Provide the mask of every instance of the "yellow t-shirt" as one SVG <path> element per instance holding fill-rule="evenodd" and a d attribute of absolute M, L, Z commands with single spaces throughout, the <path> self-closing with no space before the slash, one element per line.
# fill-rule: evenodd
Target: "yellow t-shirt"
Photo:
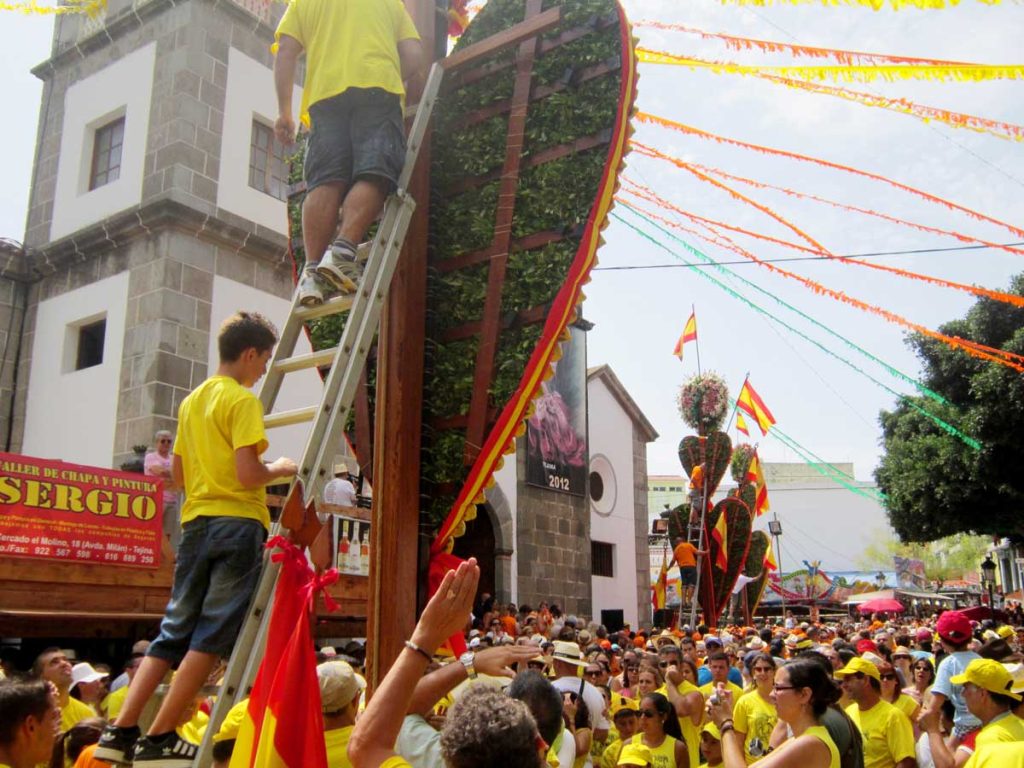
<path fill-rule="evenodd" d="M 744 694 L 743 688 L 731 682 L 726 682 L 726 688 L 731 692 L 734 705 Z M 700 691 L 706 700 L 714 693 L 717 687 L 713 681 L 699 687 Z"/>
<path fill-rule="evenodd" d="M 380 768 L 412 768 L 411 764 L 401 757 L 396 755 L 387 759 L 381 764 Z"/>
<path fill-rule="evenodd" d="M 201 710 L 197 710 L 192 719 L 176 729 L 179 736 L 186 741 L 197 745 L 201 743 L 204 734 L 209 722 L 209 716 Z"/>
<path fill-rule="evenodd" d="M 262 454 L 268 446 L 264 429 L 262 405 L 256 397 L 232 378 L 215 374 L 198 386 L 181 404 L 174 451 L 181 459 L 184 476 L 186 498 L 181 513 L 182 525 L 201 516 L 242 518 L 256 520 L 269 529 L 269 516 L 264 488 L 245 489 L 238 480 L 235 459 L 236 449 L 255 445 L 257 454 Z"/>
<path fill-rule="evenodd" d="M 128 692 L 129 686 L 125 685 L 105 697 L 101 706 L 106 713 L 107 718 L 111 723 L 116 719 L 124 704 Z"/>
<path fill-rule="evenodd" d="M 733 716 L 735 729 L 745 734 L 744 755 L 748 765 L 764 756 L 768 749 L 772 732 L 778 720 L 776 708 L 770 701 L 767 701 L 755 690 L 742 695 L 734 704 Z M 756 756 L 751 754 L 751 745 L 758 747 Z"/>
<path fill-rule="evenodd" d="M 975 750 L 994 743 L 1024 741 L 1024 722 L 1009 711 L 1004 715 L 996 717 L 980 729 L 975 738 Z"/>
<path fill-rule="evenodd" d="M 67 732 L 75 725 L 83 720 L 97 717 L 95 712 L 88 704 L 69 696 L 67 704 L 61 706 L 61 728 L 62 732 Z"/>
<path fill-rule="evenodd" d="M 919 706 L 918 702 L 908 695 L 901 693 L 896 701 L 892 702 L 894 706 L 909 718 L 912 718 L 915 712 Z"/>
<path fill-rule="evenodd" d="M 277 28 L 275 39 L 278 43 L 282 34 L 292 37 L 302 45 L 306 56 L 306 78 L 302 96 L 301 119 L 307 125 L 309 107 L 318 102 L 337 95 L 350 88 L 378 88 L 403 96 L 404 92 L 397 42 L 410 39 L 420 39 L 414 23 L 400 0 L 291 0 Z M 272 50 L 277 53 L 276 42 Z"/>
<path fill-rule="evenodd" d="M 857 704 L 851 704 L 845 711 L 858 727 L 863 737 L 864 768 L 889 768 L 907 757 L 914 758 L 916 753 L 912 725 L 908 717 L 890 703 L 881 700 L 868 710 L 861 711 Z"/>
<path fill-rule="evenodd" d="M 327 755 L 327 765 L 331 768 L 352 768 L 352 764 L 347 755 L 347 747 L 354 725 L 325 731 L 325 740 Z"/>
<path fill-rule="evenodd" d="M 684 741 L 686 745 L 691 766 L 697 766 L 700 760 L 699 745 L 701 724 L 695 725 L 690 717 L 679 717 L 678 719 Z M 685 695 L 695 692 L 703 692 L 689 681 L 683 680 L 677 687 L 678 694 Z M 666 684 L 655 691 L 668 698 Z"/>
<path fill-rule="evenodd" d="M 840 768 L 840 758 L 838 749 L 828 732 L 827 728 L 820 726 L 813 726 L 805 730 L 804 734 L 818 739 L 824 743 L 829 750 L 830 756 L 830 761 L 829 768 Z"/>
<path fill-rule="evenodd" d="M 1024 768 L 1024 742 L 998 742 L 989 744 L 982 748 L 977 749 L 967 761 L 964 768 Z"/>
<path fill-rule="evenodd" d="M 617 768 L 619 757 L 624 746 L 623 741 L 616 740 L 605 747 L 599 762 L 594 763 L 600 768 Z"/>
<path fill-rule="evenodd" d="M 651 768 L 677 768 L 675 757 L 675 745 L 677 740 L 671 736 L 666 735 L 661 745 L 655 748 L 648 745 L 652 756 L 652 759 L 650 764 Z M 631 743 L 636 744 L 643 744 L 643 734 L 638 734 L 631 739 Z"/>

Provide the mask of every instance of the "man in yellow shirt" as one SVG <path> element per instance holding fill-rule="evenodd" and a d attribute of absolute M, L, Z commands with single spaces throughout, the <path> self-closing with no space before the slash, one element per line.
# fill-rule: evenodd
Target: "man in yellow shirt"
<path fill-rule="evenodd" d="M 916 768 L 915 744 L 912 725 L 907 717 L 890 703 L 881 699 L 880 673 L 877 667 L 865 658 L 853 657 L 842 670 L 835 671 L 835 677 L 841 681 L 843 689 L 854 703 L 847 707 L 846 712 L 860 730 L 863 740 L 864 768 Z"/>
<path fill-rule="evenodd" d="M 723 652 L 714 652 L 707 657 L 706 666 L 711 674 L 711 681 L 698 688 L 706 700 L 715 692 L 719 683 L 724 684 L 728 690 L 732 692 L 733 702 L 737 701 L 743 694 L 742 688 L 730 681 L 728 677 L 730 668 L 728 656 Z"/>
<path fill-rule="evenodd" d="M 317 674 L 321 697 L 327 755 L 327 764 L 332 768 L 351 768 L 352 764 L 347 755 L 347 747 L 354 725 L 363 686 L 350 665 L 343 661 L 329 661 L 317 666 Z"/>
<path fill-rule="evenodd" d="M 304 170 L 307 191 L 303 206 L 303 238 L 307 263 L 321 259 L 315 271 L 308 265 L 300 284 L 300 302 L 313 306 L 323 301 L 322 279 L 339 291 L 353 292 L 362 270 L 356 260 L 356 248 L 381 210 L 387 196 L 394 190 L 404 162 L 405 146 L 402 107 L 405 81 L 421 69 L 422 51 L 418 33 L 401 0 L 291 0 L 276 31 L 274 75 L 279 114 L 274 128 L 278 140 L 285 145 L 293 143 L 297 126 L 291 109 L 298 56 L 306 52 L 306 73 L 299 120 L 310 127 Z M 343 209 L 337 240 L 330 244 L 339 227 L 339 208 Z"/>
<path fill-rule="evenodd" d="M 170 600 L 157 639 L 152 643 L 130 686 L 118 719 L 104 730 L 94 757 L 112 763 L 156 764 L 161 768 L 191 768 L 198 749 L 174 731 L 220 658 L 229 657 L 259 578 L 269 518 L 264 486 L 297 473 L 295 462 L 284 457 L 265 464 L 261 458 L 268 445 L 264 429 L 262 404 L 250 390 L 265 373 L 277 337 L 275 328 L 258 313 L 238 312 L 223 323 L 218 334 L 219 367 L 216 372 L 181 402 L 172 468 L 176 484 L 185 489 L 186 499 L 181 512 L 183 529 Z M 169 669 L 177 663 L 178 669 L 145 738 L 141 738 L 138 722 L 145 705 Z"/>
<path fill-rule="evenodd" d="M 983 723 L 975 738 L 975 751 L 979 750 L 985 745 L 1002 742 L 1024 741 L 1024 722 L 1013 713 L 1013 708 L 1021 702 L 1021 694 L 1012 692 L 1014 681 L 1010 673 L 1002 663 L 989 659 L 980 658 L 971 661 L 962 674 L 953 676 L 950 680 L 953 685 L 963 685 L 963 695 L 969 711 Z"/>
<path fill-rule="evenodd" d="M 32 665 L 31 672 L 33 676 L 53 684 L 57 691 L 57 703 L 60 708 L 61 732 L 66 732 L 79 722 L 97 715 L 87 704 L 69 696 L 72 680 L 72 665 L 63 651 L 55 647 L 45 649 L 39 654 Z"/>

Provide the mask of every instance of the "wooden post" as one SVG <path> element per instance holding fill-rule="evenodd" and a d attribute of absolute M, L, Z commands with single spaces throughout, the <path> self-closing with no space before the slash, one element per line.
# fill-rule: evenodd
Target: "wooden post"
<path fill-rule="evenodd" d="M 430 149 L 425 139 L 410 189 L 417 206 L 383 311 L 378 346 L 377 388 L 373 469 L 374 492 L 367 628 L 367 679 L 372 692 L 399 653 L 415 626 L 417 606 L 421 421 L 424 352 Z M 437 18 L 434 0 L 404 0 L 420 35 L 426 56 L 433 59 Z M 416 103 L 419 92 L 408 93 L 408 103 Z"/>

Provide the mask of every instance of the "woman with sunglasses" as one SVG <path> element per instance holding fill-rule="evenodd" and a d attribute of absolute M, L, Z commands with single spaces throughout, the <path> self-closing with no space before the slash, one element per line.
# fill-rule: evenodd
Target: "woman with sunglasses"
<path fill-rule="evenodd" d="M 921 707 L 920 703 L 910 696 L 902 692 L 902 687 L 898 671 L 891 663 L 883 662 L 879 667 L 881 691 L 881 698 L 895 706 L 909 718 L 911 723 L 915 723 Z M 915 741 L 918 734 L 915 730 Z"/>
<path fill-rule="evenodd" d="M 776 670 L 771 696 L 779 718 L 785 722 L 792 731 L 793 736 L 757 762 L 758 768 L 840 768 L 839 751 L 821 720 L 829 705 L 839 700 L 839 690 L 826 671 L 823 665 L 808 659 L 796 659 Z M 744 739 L 734 726 L 732 693 L 722 686 L 708 702 L 708 713 L 722 734 L 723 764 L 724 768 L 745 768 Z"/>
<path fill-rule="evenodd" d="M 928 658 L 919 658 L 912 664 L 912 680 L 909 686 L 905 688 L 903 692 L 912 698 L 921 706 L 927 708 L 930 698 L 930 691 L 935 679 L 935 669 L 931 662 Z"/>
<path fill-rule="evenodd" d="M 631 744 L 641 744 L 649 748 L 652 756 L 650 765 L 654 768 L 690 768 L 690 761 L 686 743 L 683 739 L 679 723 L 675 711 L 666 697 L 658 693 L 651 693 L 642 697 L 639 710 L 640 724 L 640 732 L 631 739 Z"/>
<path fill-rule="evenodd" d="M 733 713 L 735 730 L 744 737 L 744 755 L 748 765 L 763 757 L 768 752 L 771 735 L 778 720 L 777 710 L 772 698 L 772 692 L 776 669 L 775 660 L 769 653 L 758 653 L 748 664 L 754 685 L 753 689 L 745 693 L 736 700 Z"/>

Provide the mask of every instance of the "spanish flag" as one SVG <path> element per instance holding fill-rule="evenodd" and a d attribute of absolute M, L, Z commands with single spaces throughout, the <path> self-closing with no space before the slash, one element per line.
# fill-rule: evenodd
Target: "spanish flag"
<path fill-rule="evenodd" d="M 667 561 L 664 557 L 658 577 L 655 583 L 652 587 L 652 605 L 655 610 L 660 610 L 665 608 L 667 599 L 667 580 L 668 574 Z"/>
<path fill-rule="evenodd" d="M 711 534 L 712 538 L 718 543 L 719 547 L 715 563 L 716 567 L 723 571 L 727 570 L 728 564 L 728 554 L 727 549 L 728 545 L 727 530 L 727 517 L 723 509 Z"/>
<path fill-rule="evenodd" d="M 772 544 L 769 542 L 763 561 L 763 568 L 773 571 L 777 570 L 778 568 L 777 562 L 775 558 Z"/>
<path fill-rule="evenodd" d="M 747 427 L 747 420 L 743 418 L 743 414 L 738 411 L 736 413 L 736 431 L 741 432 L 748 437 L 750 437 L 750 431 Z"/>
<path fill-rule="evenodd" d="M 755 517 L 759 516 L 770 509 L 766 484 L 762 465 L 761 464 L 756 449 L 755 450 L 745 476 L 746 482 L 753 484 L 756 490 L 755 513 Z"/>
<path fill-rule="evenodd" d="M 281 549 L 272 556 L 281 565 L 264 655 L 250 697 L 246 714 L 241 723 L 229 768 L 328 768 L 316 664 L 311 635 L 310 612 L 315 605 L 316 585 L 314 575 L 300 549 L 281 537 L 276 537 L 267 544 Z"/>
<path fill-rule="evenodd" d="M 682 334 L 677 341 L 673 354 L 681 360 L 683 359 L 683 348 L 686 343 L 697 340 L 697 330 L 695 310 L 687 321 Z"/>
<path fill-rule="evenodd" d="M 737 407 L 755 419 L 763 435 L 766 435 L 771 427 L 776 421 L 774 417 L 763 401 L 750 384 L 749 380 L 745 380 L 737 401 Z"/>

